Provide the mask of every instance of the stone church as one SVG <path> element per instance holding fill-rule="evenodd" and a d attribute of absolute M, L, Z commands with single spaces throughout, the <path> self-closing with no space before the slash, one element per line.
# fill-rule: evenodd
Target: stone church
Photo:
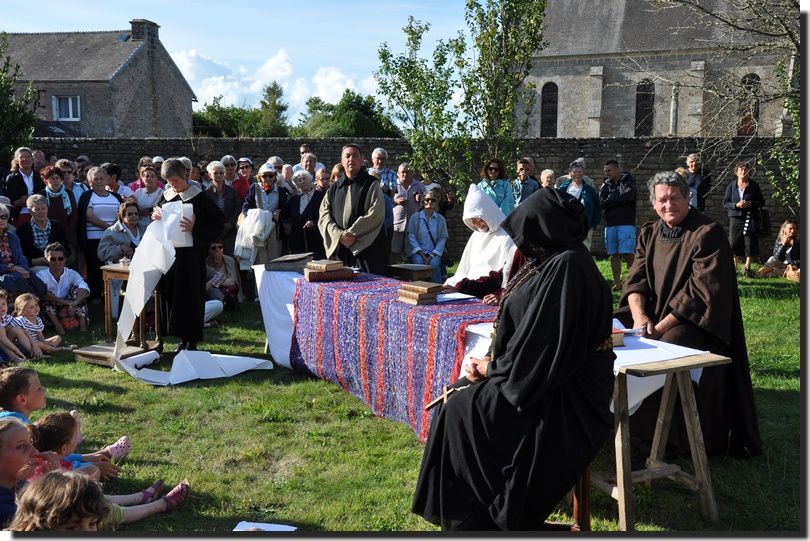
<path fill-rule="evenodd" d="M 693 13 L 684 8 L 657 9 L 647 0 L 586 0 L 568 1 L 550 0 L 544 22 L 544 38 L 548 45 L 536 54 L 528 81 L 536 85 L 536 103 L 530 120 L 529 137 L 583 138 L 588 137 L 705 137 L 725 135 L 779 136 L 782 132 L 783 102 L 758 98 L 774 89 L 778 82 L 775 71 L 777 62 L 791 60 L 774 54 L 746 57 L 724 54 L 719 45 L 732 39 L 718 26 L 699 26 Z M 749 90 L 747 98 L 719 98 L 712 90 L 729 84 Z M 710 0 L 715 9 L 726 9 L 726 0 Z"/>

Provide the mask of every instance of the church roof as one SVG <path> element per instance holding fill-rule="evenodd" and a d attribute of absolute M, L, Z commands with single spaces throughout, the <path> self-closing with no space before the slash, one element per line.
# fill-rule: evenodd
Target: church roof
<path fill-rule="evenodd" d="M 694 13 L 685 8 L 679 7 L 663 9 L 652 7 L 650 0 L 551 0 L 547 5 L 543 27 L 545 40 L 549 45 L 537 54 L 542 57 L 555 56 L 589 56 L 596 55 L 715 48 L 720 37 L 715 34 L 716 28 L 696 28 Z M 717 9 L 725 8 L 726 0 L 707 0 L 702 3 Z"/>

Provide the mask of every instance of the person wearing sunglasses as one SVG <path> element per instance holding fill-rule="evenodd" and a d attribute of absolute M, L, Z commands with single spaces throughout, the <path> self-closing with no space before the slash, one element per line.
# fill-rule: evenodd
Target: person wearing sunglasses
<path fill-rule="evenodd" d="M 499 159 L 493 158 L 486 161 L 479 175 L 482 180 L 478 183 L 478 187 L 485 193 L 493 199 L 505 216 L 509 216 L 516 206 L 514 191 L 511 183 L 506 177 L 506 173 L 504 163 Z"/>
<path fill-rule="evenodd" d="M 129 199 L 120 204 L 117 211 L 117 220 L 113 225 L 103 232 L 97 251 L 98 259 L 105 264 L 115 263 L 125 257 L 131 260 L 135 249 L 140 243 L 143 233 L 148 225 L 142 225 L 139 206 L 136 201 Z M 118 317 L 120 301 L 119 302 L 120 292 L 125 283 L 121 280 L 112 280 L 110 289 L 112 314 L 114 318 Z"/>
<path fill-rule="evenodd" d="M 262 264 L 281 256 L 284 236 L 282 227 L 278 226 L 282 209 L 286 207 L 289 196 L 288 191 L 279 188 L 276 181 L 278 172 L 272 164 L 266 163 L 260 167 L 257 177 L 258 182 L 251 185 L 242 205 L 242 220 L 247 221 L 250 209 L 259 209 L 267 213 L 261 213 L 254 219 L 263 221 L 263 229 L 267 234 L 263 244 L 249 250 L 254 264 Z M 237 232 L 237 244 L 239 244 L 239 236 Z M 234 253 L 241 252 L 235 248 Z"/>
<path fill-rule="evenodd" d="M 237 175 L 231 186 L 236 191 L 239 201 L 243 201 L 247 194 L 251 183 L 250 181 L 254 168 L 252 160 L 248 157 L 241 157 L 237 162 Z"/>
<path fill-rule="evenodd" d="M 67 330 L 87 331 L 87 308 L 86 301 L 90 293 L 89 287 L 78 272 L 66 267 L 67 253 L 66 247 L 57 242 L 48 245 L 43 252 L 48 263 L 48 267 L 38 272 L 37 277 L 46 285 L 47 289 L 43 299 L 44 310 L 47 318 L 52 323 L 57 334 L 64 335 Z"/>
<path fill-rule="evenodd" d="M 432 282 L 441 283 L 444 270 L 441 261 L 446 242 L 449 237 L 445 218 L 437 210 L 441 198 L 439 190 L 430 190 L 422 198 L 423 209 L 410 218 L 408 225 L 408 253 L 411 263 L 430 265 L 433 269 Z"/>

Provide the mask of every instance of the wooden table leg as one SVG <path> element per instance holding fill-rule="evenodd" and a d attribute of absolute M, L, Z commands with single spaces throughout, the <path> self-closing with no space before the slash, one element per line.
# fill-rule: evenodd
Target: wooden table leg
<path fill-rule="evenodd" d="M 650 460 L 658 462 L 662 462 L 665 451 L 671 424 L 671 420 L 677 395 L 677 384 L 673 373 L 668 373 L 664 384 L 661 401 L 651 448 Z M 646 485 L 651 486 L 652 481 L 648 481 Z"/>
<path fill-rule="evenodd" d="M 105 329 L 108 341 L 112 341 L 112 325 L 111 302 L 111 298 L 110 281 L 109 277 L 105 275 L 103 278 L 105 310 Z"/>
<path fill-rule="evenodd" d="M 628 402 L 627 391 L 627 375 L 621 372 L 616 375 L 614 387 L 613 403 L 614 407 L 616 478 L 618 497 L 619 528 L 623 531 L 634 531 L 635 501 L 631 475 L 632 471 L 630 451 Z"/>
<path fill-rule="evenodd" d="M 682 370 L 676 373 L 677 382 L 680 393 L 683 411 L 695 474 L 699 485 L 699 492 L 703 514 L 705 519 L 712 523 L 719 523 L 719 515 L 713 491 L 699 418 L 697 407 L 689 370 Z"/>
<path fill-rule="evenodd" d="M 158 344 L 158 346 L 162 351 L 162 340 L 160 328 L 161 328 L 160 309 L 160 294 L 158 289 L 156 288 L 154 292 L 154 319 L 156 340 Z"/>
<path fill-rule="evenodd" d="M 139 340 L 141 349 L 145 351 L 148 347 L 147 343 L 146 330 L 146 308 L 144 307 L 139 317 Z"/>

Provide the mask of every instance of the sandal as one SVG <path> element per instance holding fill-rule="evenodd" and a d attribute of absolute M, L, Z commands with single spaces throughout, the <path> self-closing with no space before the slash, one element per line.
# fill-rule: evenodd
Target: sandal
<path fill-rule="evenodd" d="M 172 510 L 184 503 L 190 493 L 190 485 L 187 479 L 184 479 L 164 496 L 161 498 L 166 504 L 166 511 Z"/>
<path fill-rule="evenodd" d="M 160 479 L 149 487 L 141 492 L 142 498 L 140 504 L 144 504 L 153 502 L 158 499 L 158 494 L 164 483 L 164 479 Z"/>
<path fill-rule="evenodd" d="M 128 455 L 131 449 L 131 442 L 128 436 L 124 435 L 117 442 L 106 447 L 100 452 L 108 454 L 112 460 L 122 460 Z"/>

